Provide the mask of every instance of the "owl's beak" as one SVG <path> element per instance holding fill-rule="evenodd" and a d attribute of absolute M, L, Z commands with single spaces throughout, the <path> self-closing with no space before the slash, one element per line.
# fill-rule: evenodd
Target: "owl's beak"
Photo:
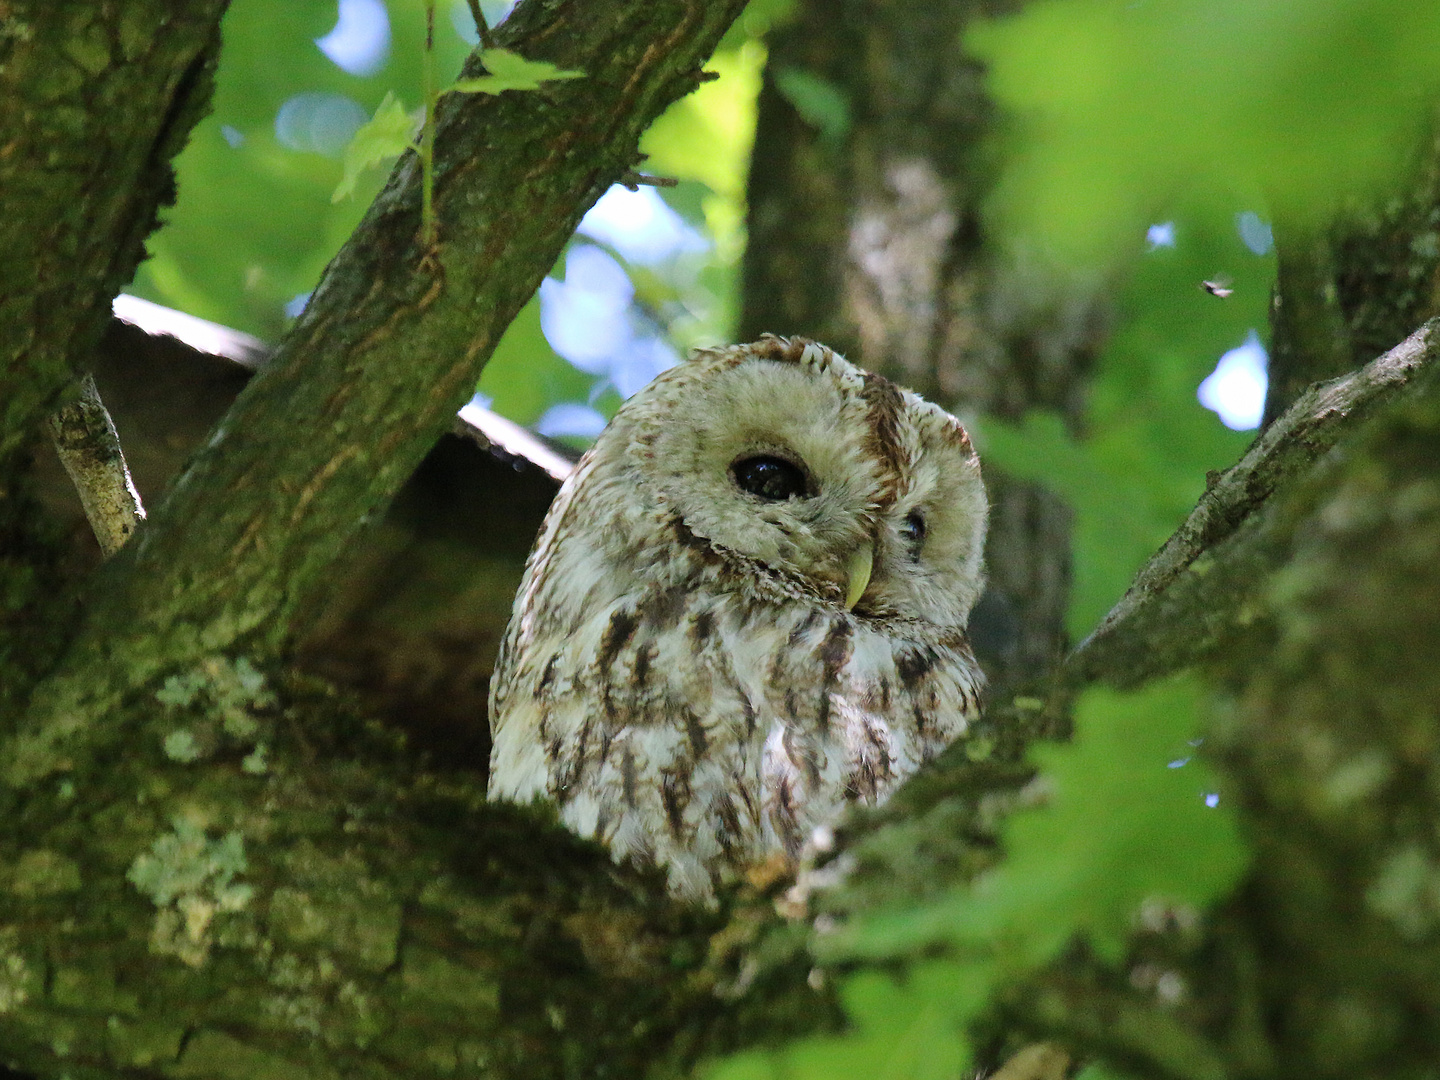
<path fill-rule="evenodd" d="M 873 565 L 873 546 L 866 543 L 852 555 L 847 564 L 847 589 L 844 606 L 847 611 L 852 610 L 861 598 L 870 582 Z"/>

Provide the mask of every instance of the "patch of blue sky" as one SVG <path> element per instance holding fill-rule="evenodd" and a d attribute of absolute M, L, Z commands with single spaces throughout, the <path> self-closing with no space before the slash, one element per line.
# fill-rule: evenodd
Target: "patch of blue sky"
<path fill-rule="evenodd" d="M 624 268 L 610 254 L 591 244 L 574 245 L 566 256 L 564 281 L 548 278 L 540 284 L 541 328 L 554 351 L 578 369 L 597 378 L 590 401 L 611 388 L 624 400 L 680 359 L 674 349 L 633 306 L 634 288 Z M 586 435 L 588 429 L 558 431 L 557 423 L 580 424 L 580 413 L 548 411 L 537 428 L 542 434 Z M 587 418 L 580 427 L 593 423 Z"/>
<path fill-rule="evenodd" d="M 389 16 L 383 0 L 338 0 L 338 14 L 335 28 L 313 42 L 330 60 L 347 73 L 362 77 L 373 75 L 383 68 L 389 57 L 391 34 Z"/>
<path fill-rule="evenodd" d="M 654 266 L 683 254 L 704 252 L 710 248 L 709 242 L 670 207 L 652 186 L 642 186 L 633 192 L 618 184 L 612 186 L 587 212 L 578 229 L 580 234 L 609 245 L 630 263 L 646 266 Z"/>
<path fill-rule="evenodd" d="M 675 365 L 680 359 L 674 348 L 662 338 L 654 334 L 645 334 L 634 337 L 622 361 L 611 366 L 608 379 L 622 399 L 627 399 L 645 386 L 663 371 Z"/>
<path fill-rule="evenodd" d="M 278 142 L 293 150 L 312 152 L 329 157 L 340 157 L 356 132 L 370 117 L 358 102 L 342 94 L 327 92 L 307 92 L 292 96 L 280 106 L 275 119 L 275 134 Z"/>
<path fill-rule="evenodd" d="M 1256 331 L 1251 329 L 1244 342 L 1221 356 L 1215 369 L 1199 386 L 1197 396 L 1203 406 L 1217 413 L 1221 421 L 1232 430 L 1253 430 L 1261 424 L 1268 385 L 1268 355 Z"/>
<path fill-rule="evenodd" d="M 1236 228 L 1242 242 L 1255 256 L 1262 256 L 1269 254 L 1274 248 L 1273 228 L 1253 211 L 1245 211 L 1236 215 Z"/>
<path fill-rule="evenodd" d="M 583 244 L 572 247 L 566 256 L 564 281 L 547 278 L 540 285 L 542 329 L 552 348 L 575 367 L 589 374 L 600 375 L 607 372 L 616 354 L 628 345 L 633 335 L 630 324 L 629 311 L 634 292 L 633 286 L 623 267 L 610 255 L 593 245 Z"/>
<path fill-rule="evenodd" d="M 1146 232 L 1147 250 L 1153 251 L 1162 248 L 1172 248 L 1176 246 L 1176 227 L 1174 221 L 1168 221 L 1150 225 Z"/>
<path fill-rule="evenodd" d="M 605 416 L 590 405 L 566 402 L 550 406 L 534 425 L 534 430 L 540 435 L 552 438 L 572 437 L 586 439 L 592 439 L 598 436 L 607 424 Z"/>

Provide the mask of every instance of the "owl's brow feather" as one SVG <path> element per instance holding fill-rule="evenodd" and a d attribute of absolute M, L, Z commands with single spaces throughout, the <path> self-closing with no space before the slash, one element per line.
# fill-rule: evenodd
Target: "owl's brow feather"
<path fill-rule="evenodd" d="M 899 495 L 904 471 L 903 445 L 900 434 L 901 415 L 905 404 L 903 394 L 892 381 L 866 372 L 860 394 L 868 406 L 868 429 L 864 438 L 864 446 L 883 466 L 879 480 L 881 489 L 877 502 L 877 510 L 883 510 L 894 504 Z"/>

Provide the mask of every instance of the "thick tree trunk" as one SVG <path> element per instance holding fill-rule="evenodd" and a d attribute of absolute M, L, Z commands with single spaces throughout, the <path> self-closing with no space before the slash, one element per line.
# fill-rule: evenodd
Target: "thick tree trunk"
<path fill-rule="evenodd" d="M 136 0 L 120 4 L 15 1 L 0 5 L 0 350 L 0 607 L 8 616 L 0 625 L 0 717 L 15 717 L 28 687 L 63 645 L 71 606 L 64 600 L 45 517 L 32 498 L 26 449 L 88 361 L 110 318 L 110 301 L 135 272 L 159 208 L 173 200 L 172 159 L 209 106 L 225 0 Z"/>
<path fill-rule="evenodd" d="M 325 687 L 217 658 L 183 671 L 111 715 L 127 753 L 100 760 L 76 755 L 66 773 L 8 797 L 0 849 L 0 1044 L 8 1061 L 41 1075 L 378 1075 L 535 1076 L 684 1071 L 697 1054 L 835 1021 L 828 995 L 807 985 L 809 921 L 788 922 L 764 902 L 713 915 L 675 909 L 656 874 L 642 880 L 529 811 L 486 804 L 476 782 L 415 772 L 394 736 L 353 721 Z M 1366 415 L 1409 431 L 1420 421 L 1393 418 L 1397 401 L 1436 392 L 1440 333 L 1433 325 L 1360 375 L 1314 395 L 1214 489 L 1177 541 L 1206 572 L 1150 571 L 1144 593 L 1112 623 L 1108 660 L 1089 647 L 1066 669 L 1076 686 L 1097 678 L 1123 684 L 1154 650 L 1171 670 L 1226 655 L 1211 636 L 1192 632 L 1200 611 L 1250 641 L 1276 569 L 1365 553 L 1363 565 L 1418 586 L 1392 627 L 1384 607 L 1368 608 L 1374 646 L 1337 627 L 1299 645 L 1336 651 L 1324 666 L 1377 684 L 1363 658 L 1379 656 L 1404 701 L 1415 686 L 1414 736 L 1440 727 L 1422 677 L 1390 662 L 1379 641 L 1407 642 L 1432 620 L 1427 523 L 1440 520 L 1428 434 L 1399 442 L 1373 434 L 1358 454 L 1353 436 Z M 982 762 L 955 756 L 840 837 L 858 859 L 842 890 L 814 895 L 804 914 L 852 914 L 953 886 L 994 861 L 996 808 L 1029 774 L 1003 742 L 1020 731 L 991 711 L 997 753 Z M 1058 973 L 1076 1008 L 1027 1011 L 1023 991 L 1013 997 L 1017 1025 L 1146 1065 L 1149 1075 L 1183 1076 L 1117 1039 L 1134 1032 L 1169 1031 L 1181 1045 L 1209 1046 L 1208 1014 L 1156 1015 L 1154 1003 L 1083 984 L 1069 968 Z M 1261 921 L 1295 911 L 1285 949 L 1325 949 L 1330 926 L 1305 927 L 1303 878 L 1258 866 L 1263 895 L 1241 928 L 1264 942 Z M 1408 893 L 1378 853 L 1367 864 L 1377 932 L 1398 919 L 1426 934 L 1428 893 Z M 1332 968 L 1282 958 L 1263 971 L 1276 1008 L 1306 1005 L 1290 992 L 1297 974 L 1313 968 L 1308 988 L 1338 984 Z M 1326 571 L 1278 593 L 1276 613 L 1298 604 L 1323 616 L 1346 573 Z M 1255 651 L 1238 653 L 1232 685 L 1309 672 L 1312 658 L 1303 651 L 1281 664 Z M 1411 791 L 1399 766 L 1389 802 L 1397 826 L 1376 826 L 1409 863 Z M 1325 447 L 1351 446 L 1339 495 L 1324 496 L 1334 475 Z M 1302 810 L 1291 795 L 1255 813 L 1279 827 Z M 1283 734 L 1262 743 L 1233 738 L 1236 773 Z M 1339 549 L 1315 543 L 1316 523 L 1342 531 Z M 1371 510 L 1349 519 L 1357 482 L 1365 484 Z M 1367 960 L 1370 980 L 1383 976 L 1394 950 Z M 1262 793 L 1289 773 L 1273 771 L 1250 791 Z M 1128 1010 L 1136 1015 L 1130 1029 L 1105 1021 Z M 1329 860 L 1351 857 L 1344 844 L 1323 849 Z M 1410 981 L 1405 992 L 1424 1005 L 1425 987 Z"/>
<path fill-rule="evenodd" d="M 1032 408 L 1053 409 L 1078 428 L 1085 374 L 1105 330 L 1093 290 L 1031 265 L 986 237 L 981 214 L 993 167 L 987 156 L 995 111 L 983 88 L 983 68 L 962 49 L 962 34 L 972 20 L 1015 7 L 1009 0 L 908 3 L 801 0 L 794 20 L 774 35 L 761 94 L 749 198 L 749 241 L 745 258 L 741 339 L 767 331 L 812 336 L 962 414 L 1015 420 Z M 997 700 L 1047 673 L 1063 655 L 1069 590 L 1070 512 L 1061 499 L 1042 487 L 989 468 L 985 474 L 994 512 L 986 551 L 991 585 L 971 621 L 975 644 Z"/>
<path fill-rule="evenodd" d="M 1440 235 L 1436 231 L 1440 194 L 1440 126 L 1421 148 L 1407 182 L 1398 194 L 1366 208 L 1351 207 L 1345 215 L 1321 231 L 1280 229 L 1277 236 L 1279 271 L 1272 303 L 1272 341 L 1265 423 L 1269 424 L 1289 407 L 1311 383 L 1352 371 L 1395 345 L 1421 323 L 1440 314 Z"/>

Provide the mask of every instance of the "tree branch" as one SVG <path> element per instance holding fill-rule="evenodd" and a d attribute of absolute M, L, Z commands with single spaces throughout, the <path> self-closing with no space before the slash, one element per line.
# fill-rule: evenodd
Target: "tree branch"
<path fill-rule="evenodd" d="M 1430 385 L 1440 364 L 1440 320 L 1431 320 L 1390 351 L 1351 375 L 1310 387 L 1278 421 L 1270 425 L 1235 466 L 1215 478 L 1191 515 L 1137 576 L 1127 593 L 1096 629 L 1067 659 L 1062 677 L 1071 687 L 1097 679 L 1128 687 L 1195 662 L 1210 650 L 1221 633 L 1245 618 L 1245 601 L 1251 585 L 1276 567 L 1279 553 L 1270 550 L 1261 517 L 1274 491 L 1292 484 L 1335 446 L 1383 408 Z"/>
<path fill-rule="evenodd" d="M 552 265 L 586 208 L 636 161 L 638 138 L 658 112 L 697 84 L 703 62 L 744 2 L 528 0 L 498 30 L 501 45 L 587 75 L 533 92 L 444 96 L 438 114 L 435 204 L 440 233 L 434 271 L 422 267 L 420 170 L 414 154 L 406 154 L 360 226 L 326 271 L 303 316 L 262 373 L 251 383 L 146 526 L 143 537 L 107 566 L 79 636 L 56 676 L 37 693 L 26 730 L 4 749 L 9 780 L 18 784 L 55 770 L 65 758 L 58 748 L 126 693 L 167 667 L 194 660 L 245 639 L 264 651 L 282 646 L 295 608 L 341 550 L 346 538 L 402 484 L 469 395 L 501 334 Z M 474 57 L 465 74 L 479 74 Z"/>
<path fill-rule="evenodd" d="M 171 160 L 208 109 L 225 0 L 135 0 L 122 5 L 7 4 L 0 18 L 0 131 L 0 204 L 6 208 L 0 219 L 0 303 L 0 467 L 38 429 L 77 370 L 83 369 L 108 324 L 110 300 L 131 277 L 144 253 L 144 238 L 155 227 L 157 208 L 173 200 Z"/>

